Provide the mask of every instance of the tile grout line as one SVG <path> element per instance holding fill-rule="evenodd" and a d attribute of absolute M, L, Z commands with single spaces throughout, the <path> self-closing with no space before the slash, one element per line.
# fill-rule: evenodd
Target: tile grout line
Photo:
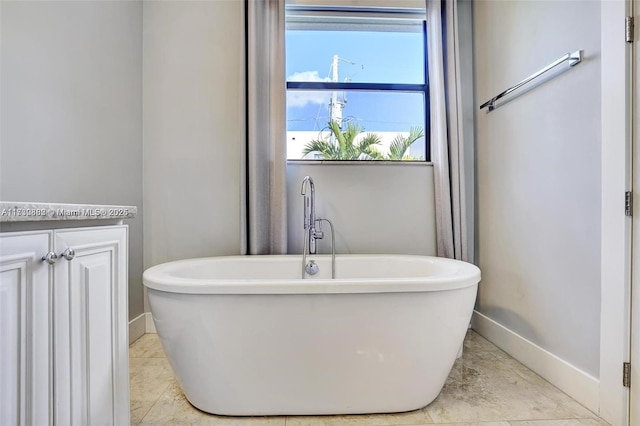
<path fill-rule="evenodd" d="M 168 382 L 159 394 L 159 395 L 141 417 L 137 425 L 143 424 L 146 417 L 157 404 L 170 386 L 170 383 Z M 158 357 L 150 356 L 129 356 L 129 362 L 133 359 L 141 360 L 158 359 L 167 359 L 163 351 L 163 356 L 156 356 Z M 136 346 L 136 344 L 142 345 L 143 344 L 142 340 L 145 335 L 143 335 L 129 346 L 129 354 L 131 351 L 132 347 Z M 130 375 L 129 381 L 131 384 L 131 369 L 129 373 Z M 131 409 L 131 402 L 130 404 L 130 411 Z"/>
<path fill-rule="evenodd" d="M 139 425 L 143 424 L 146 417 L 157 404 L 160 400 L 161 398 L 166 392 L 170 385 L 169 382 L 165 387 L 160 394 L 160 395 L 146 411 L 138 424 Z"/>

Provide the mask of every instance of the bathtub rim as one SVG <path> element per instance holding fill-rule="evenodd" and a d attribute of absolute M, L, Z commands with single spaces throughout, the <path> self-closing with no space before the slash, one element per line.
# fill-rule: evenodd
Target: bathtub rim
<path fill-rule="evenodd" d="M 191 262 L 205 262 L 217 259 L 250 261 L 251 257 L 257 260 L 267 257 L 275 259 L 288 259 L 297 258 L 301 260 L 301 255 L 250 255 L 216 256 L 186 259 L 163 263 L 149 268 L 143 272 L 143 284 L 147 289 L 170 293 L 185 294 L 249 294 L 261 295 L 268 294 L 343 294 L 417 292 L 453 290 L 477 285 L 481 278 L 480 268 L 467 262 L 434 256 L 391 254 L 352 254 L 338 255 L 336 259 L 361 258 L 375 260 L 375 258 L 407 258 L 415 260 L 426 260 L 440 262 L 450 265 L 456 269 L 454 274 L 443 274 L 421 277 L 349 278 L 327 279 L 314 278 L 308 279 L 297 278 L 293 279 L 219 279 L 181 278 L 168 273 Z M 330 255 L 315 255 L 310 258 L 325 259 Z"/>

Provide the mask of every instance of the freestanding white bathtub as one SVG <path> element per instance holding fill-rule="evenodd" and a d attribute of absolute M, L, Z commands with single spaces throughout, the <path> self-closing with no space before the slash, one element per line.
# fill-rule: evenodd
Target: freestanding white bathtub
<path fill-rule="evenodd" d="M 421 408 L 435 399 L 442 388 L 465 336 L 472 312 L 480 275 L 479 268 L 467 263 L 437 257 L 382 255 L 338 255 L 336 262 L 337 279 L 330 280 L 330 256 L 310 256 L 320 265 L 320 274 L 301 280 L 301 256 L 241 256 L 192 259 L 158 265 L 145 271 L 143 281 L 147 288 L 154 322 L 168 359 L 187 398 L 194 406 L 204 411 L 221 415 L 292 415 L 402 412 Z"/>

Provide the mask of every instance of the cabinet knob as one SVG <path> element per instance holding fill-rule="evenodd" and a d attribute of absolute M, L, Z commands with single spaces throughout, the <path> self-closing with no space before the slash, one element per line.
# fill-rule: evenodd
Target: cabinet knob
<path fill-rule="evenodd" d="M 67 248 L 64 252 L 60 254 L 60 256 L 69 261 L 73 260 L 75 256 L 75 251 L 71 248 Z"/>
<path fill-rule="evenodd" d="M 58 258 L 57 254 L 53 252 L 50 252 L 41 258 L 42 261 L 46 261 L 49 265 L 55 264 Z"/>

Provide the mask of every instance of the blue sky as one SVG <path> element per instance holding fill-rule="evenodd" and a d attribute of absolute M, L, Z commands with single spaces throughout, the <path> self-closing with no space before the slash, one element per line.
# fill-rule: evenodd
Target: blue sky
<path fill-rule="evenodd" d="M 286 47 L 287 51 L 286 73 L 289 80 L 308 81 L 330 81 L 332 59 L 334 54 L 345 60 L 339 63 L 339 81 L 375 83 L 397 83 L 420 84 L 424 82 L 423 70 L 424 64 L 422 32 L 394 32 L 323 31 L 287 31 Z M 408 131 L 411 126 L 424 126 L 424 102 L 422 94 L 401 93 L 348 92 L 346 105 L 343 111 L 343 117 L 356 121 L 368 131 Z M 321 92 L 295 91 L 288 94 L 287 122 L 288 130 L 319 130 L 325 127 L 329 117 L 328 104 L 331 91 Z"/>

